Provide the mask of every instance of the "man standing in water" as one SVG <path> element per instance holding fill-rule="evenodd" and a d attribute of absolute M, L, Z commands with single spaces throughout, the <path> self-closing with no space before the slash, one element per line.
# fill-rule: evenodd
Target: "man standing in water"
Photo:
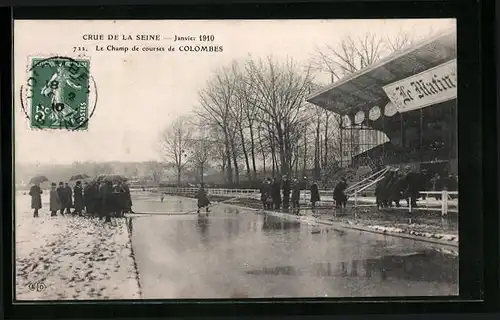
<path fill-rule="evenodd" d="M 297 209 L 299 208 L 300 204 L 300 186 L 299 182 L 297 178 L 294 178 L 292 182 L 292 198 L 291 196 L 292 204 L 292 208 Z"/>
<path fill-rule="evenodd" d="M 40 187 L 39 183 L 35 183 L 30 189 L 29 194 L 31 197 L 31 208 L 35 210 L 34 211 L 33 217 L 39 217 L 38 212 L 38 210 L 42 208 L 41 195 L 43 193 Z"/>
<path fill-rule="evenodd" d="M 282 188 L 283 192 L 283 207 L 286 211 L 289 208 L 290 196 L 291 187 L 290 182 L 287 176 L 283 176 L 283 184 Z"/>
<path fill-rule="evenodd" d="M 209 213 L 209 209 L 208 207 L 210 203 L 209 199 L 208 198 L 206 190 L 204 188 L 204 182 L 200 183 L 200 187 L 198 190 L 196 197 L 198 200 L 198 204 L 197 202 L 198 208 L 197 213 L 199 214 L 201 208 L 206 207 L 206 211 L 207 215 Z"/>
<path fill-rule="evenodd" d="M 271 194 L 273 202 L 274 208 L 274 209 L 279 210 L 281 206 L 281 196 L 280 191 L 281 187 L 281 183 L 278 178 L 274 177 L 271 186 Z"/>

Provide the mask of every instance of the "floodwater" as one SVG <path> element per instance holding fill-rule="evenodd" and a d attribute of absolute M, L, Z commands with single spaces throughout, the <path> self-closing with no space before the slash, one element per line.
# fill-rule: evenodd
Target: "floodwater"
<path fill-rule="evenodd" d="M 346 297 L 458 295 L 458 256 L 443 254 L 430 244 L 411 240 L 350 230 L 338 230 L 287 220 L 251 210 L 235 208 L 221 204 L 213 206 L 209 215 L 201 214 L 180 215 L 179 213 L 196 210 L 196 202 L 192 199 L 167 196 L 162 203 L 158 197 L 141 197 L 135 198 L 134 207 L 135 212 L 178 213 L 170 215 L 155 214 L 133 218 L 132 243 L 138 267 L 143 299 L 193 298 L 247 298 L 296 297 Z"/>

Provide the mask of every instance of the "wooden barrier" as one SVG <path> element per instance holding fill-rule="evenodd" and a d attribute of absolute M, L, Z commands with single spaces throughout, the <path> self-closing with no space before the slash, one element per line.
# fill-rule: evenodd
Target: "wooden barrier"
<path fill-rule="evenodd" d="M 418 210 L 433 211 L 440 211 L 444 217 L 449 212 L 458 212 L 458 200 L 455 208 L 450 208 L 450 201 L 455 195 L 458 199 L 458 191 L 444 191 L 421 191 L 418 193 L 427 195 L 426 199 L 430 196 L 441 195 L 440 205 L 436 207 L 431 207 L 427 205 L 420 206 Z M 260 200 L 260 190 L 256 189 L 239 189 L 217 188 L 207 188 L 206 190 L 209 195 L 231 196 L 241 198 L 255 199 Z M 195 195 L 199 188 L 185 188 L 165 187 L 158 190 L 162 192 L 176 194 L 188 194 Z M 326 199 L 319 201 L 319 204 L 324 203 L 333 205 L 336 203 L 333 199 L 333 191 L 327 190 L 319 190 L 320 196 L 327 197 L 331 197 L 331 199 Z M 359 201 L 362 200 L 366 200 L 366 197 L 359 197 L 356 191 L 353 198 L 354 208 L 367 206 L 367 201 Z M 310 194 L 309 190 L 301 190 L 300 195 L 301 202 L 306 203 L 310 200 Z M 392 208 L 394 209 L 407 210 L 410 212 L 416 209 L 411 207 L 411 200 L 407 207 Z M 368 204 L 375 207 L 375 202 Z M 426 200 L 421 200 L 425 202 Z"/>

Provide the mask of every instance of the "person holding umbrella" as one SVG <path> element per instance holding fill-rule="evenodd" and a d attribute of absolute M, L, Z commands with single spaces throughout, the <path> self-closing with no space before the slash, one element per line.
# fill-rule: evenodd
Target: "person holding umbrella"
<path fill-rule="evenodd" d="M 81 184 L 81 181 L 76 181 L 76 184 L 73 190 L 74 198 L 74 210 L 73 214 L 75 214 L 81 216 L 82 214 L 82 210 L 84 206 L 83 191 Z"/>
<path fill-rule="evenodd" d="M 35 210 L 34 211 L 33 217 L 39 217 L 38 212 L 38 210 L 42 208 L 41 195 L 43 193 L 40 187 L 40 185 L 37 181 L 30 189 L 29 194 L 31 197 L 31 208 Z"/>

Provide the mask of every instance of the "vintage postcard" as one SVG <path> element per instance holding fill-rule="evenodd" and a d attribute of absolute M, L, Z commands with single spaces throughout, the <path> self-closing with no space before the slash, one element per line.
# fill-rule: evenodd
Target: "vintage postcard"
<path fill-rule="evenodd" d="M 14 27 L 15 292 L 16 300 L 84 300 L 137 299 L 440 296 L 458 294 L 457 48 L 455 19 L 380 19 L 366 20 L 15 20 Z"/>

